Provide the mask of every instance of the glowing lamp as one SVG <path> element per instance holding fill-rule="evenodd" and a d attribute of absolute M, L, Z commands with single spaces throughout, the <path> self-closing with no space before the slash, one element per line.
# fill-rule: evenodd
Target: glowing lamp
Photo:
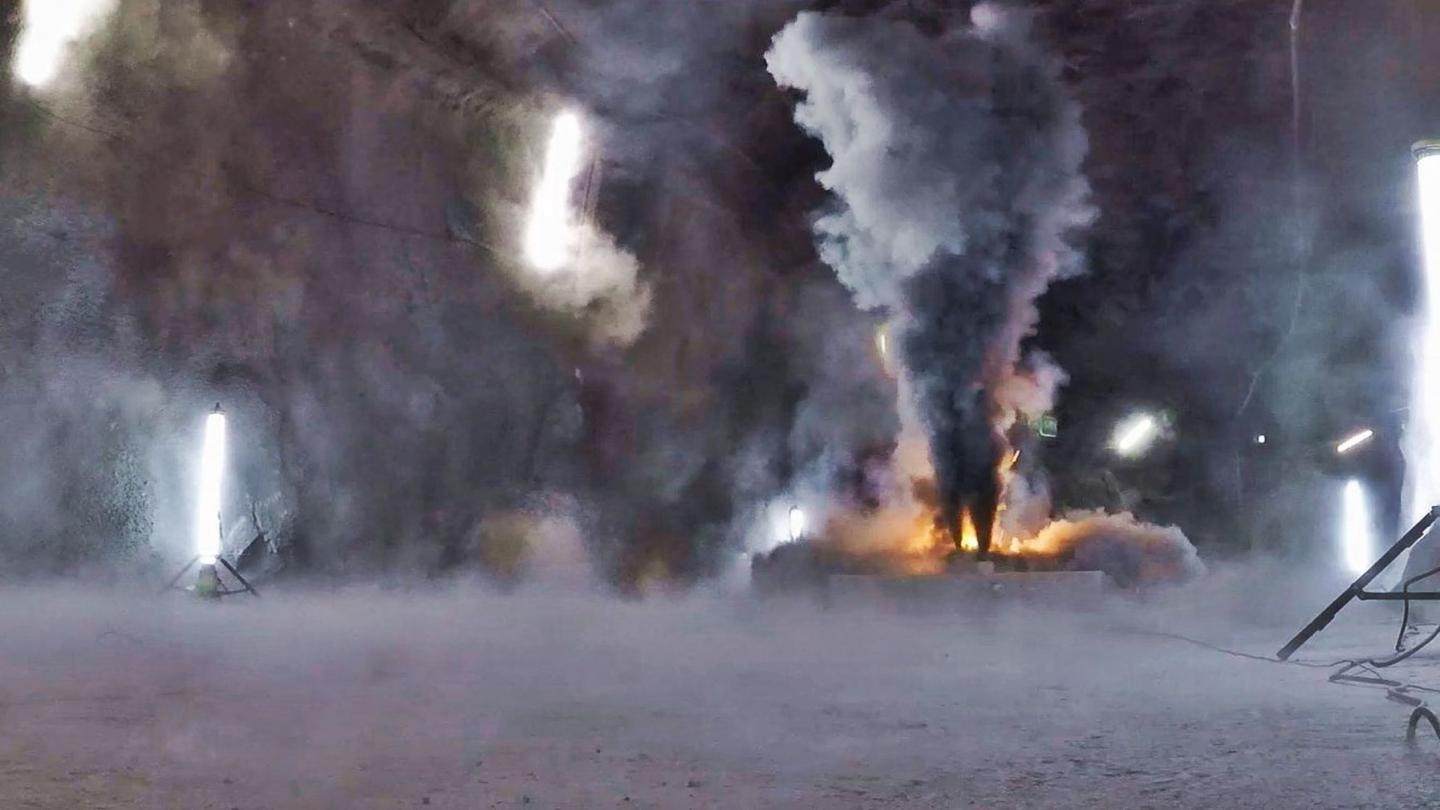
<path fill-rule="evenodd" d="M 875 347 L 881 369 L 888 377 L 896 377 L 896 360 L 894 356 L 894 349 L 891 338 L 891 324 L 883 323 L 876 328 L 875 335 Z"/>
<path fill-rule="evenodd" d="M 524 242 L 526 258 L 537 269 L 548 272 L 556 270 L 571 262 L 575 239 L 571 222 L 570 201 L 572 187 L 581 167 L 582 149 L 582 135 L 580 117 L 572 112 L 562 112 L 556 116 L 552 126 L 543 172 L 533 193 Z"/>
<path fill-rule="evenodd" d="M 1412 150 L 1417 167 L 1422 236 L 1423 264 L 1421 331 L 1416 337 L 1412 383 L 1412 399 L 1406 431 L 1408 510 L 1413 516 L 1423 515 L 1440 500 L 1440 450 L 1435 443 L 1440 436 L 1440 425 L 1436 424 L 1436 409 L 1440 407 L 1440 140 L 1426 140 L 1415 144 Z"/>
<path fill-rule="evenodd" d="M 1362 429 L 1345 438 L 1336 445 L 1336 453 L 1342 455 L 1346 454 L 1370 441 L 1374 436 L 1374 431 L 1370 429 Z"/>
<path fill-rule="evenodd" d="M 13 71 L 16 78 L 30 87 L 45 87 L 56 78 L 66 55 L 66 49 L 89 30 L 98 18 L 108 11 L 114 0 L 25 0 L 20 33 L 15 49 Z"/>
<path fill-rule="evenodd" d="M 1112 438 L 1111 447 L 1118 454 L 1125 457 L 1136 457 L 1147 451 L 1159 434 L 1160 426 L 1159 420 L 1153 415 L 1145 413 L 1129 416 L 1118 425 Z"/>
<path fill-rule="evenodd" d="M 213 566 L 221 551 L 221 497 L 226 450 L 226 418 L 218 403 L 206 419 L 198 487 L 194 529 L 197 554 L 202 566 Z"/>
<path fill-rule="evenodd" d="M 803 536 L 806 522 L 804 512 L 797 506 L 792 506 L 789 512 L 788 518 L 789 538 L 791 542 L 798 542 Z"/>
<path fill-rule="evenodd" d="M 1341 539 L 1342 560 L 1348 572 L 1355 574 L 1364 573 L 1374 561 L 1374 553 L 1371 520 L 1364 490 L 1358 480 L 1351 479 L 1345 482 L 1342 503 Z"/>

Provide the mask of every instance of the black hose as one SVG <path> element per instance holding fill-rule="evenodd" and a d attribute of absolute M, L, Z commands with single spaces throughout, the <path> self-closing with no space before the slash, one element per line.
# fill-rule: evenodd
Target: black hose
<path fill-rule="evenodd" d="M 1414 709 L 1409 718 L 1406 738 L 1409 743 L 1414 744 L 1420 719 L 1426 719 L 1438 738 L 1440 738 L 1440 719 L 1428 708 L 1423 705 Z"/>
<path fill-rule="evenodd" d="M 1408 721 L 1406 738 L 1408 743 L 1415 744 L 1419 722 L 1424 719 L 1440 740 L 1440 719 L 1421 698 L 1409 693 L 1413 690 L 1434 693 L 1440 690 L 1408 684 L 1382 677 L 1376 670 L 1395 665 L 1416 654 L 1440 637 L 1440 624 L 1421 641 L 1406 650 L 1403 645 L 1405 631 L 1409 623 L 1410 610 L 1409 589 L 1416 582 L 1440 573 L 1440 565 L 1403 581 L 1401 590 L 1404 595 L 1402 619 L 1396 642 L 1396 654 L 1386 658 L 1356 659 L 1341 660 L 1328 663 L 1280 660 L 1229 649 L 1178 634 L 1152 631 L 1137 631 L 1142 634 L 1175 639 L 1228 655 L 1254 660 L 1321 668 L 1341 667 L 1327 678 L 1331 682 L 1385 688 L 1387 699 L 1413 707 Z M 1349 674 L 1357 669 L 1363 671 L 1363 675 Z"/>
<path fill-rule="evenodd" d="M 1409 624 L 1410 609 L 1410 602 L 1408 595 L 1411 585 L 1418 581 L 1433 575 L 1440 573 L 1440 565 L 1408 579 L 1403 583 L 1402 592 L 1404 594 L 1402 618 L 1397 636 L 1395 647 L 1396 653 L 1404 650 L 1403 642 L 1405 632 Z"/>

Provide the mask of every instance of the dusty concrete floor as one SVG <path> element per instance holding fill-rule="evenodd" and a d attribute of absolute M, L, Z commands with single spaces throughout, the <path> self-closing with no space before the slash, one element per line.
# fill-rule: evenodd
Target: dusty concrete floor
<path fill-rule="evenodd" d="M 1170 595 L 1083 612 L 1005 608 L 966 615 L 898 615 L 703 596 L 636 604 L 576 595 L 493 596 L 469 590 L 423 595 L 357 591 L 300 595 L 271 594 L 255 602 L 200 607 L 182 599 L 21 589 L 0 596 L 0 800 L 5 808 L 468 808 L 1297 807 L 1423 807 L 1440 802 L 1440 741 L 1404 745 L 1404 710 L 1374 691 L 1325 684 L 1325 672 L 1231 657 L 1146 631 L 1180 631 L 1257 653 L 1271 653 L 1290 629 L 1288 613 L 1266 626 L 1201 609 L 1215 594 Z M 1392 626 L 1380 615 L 1358 615 L 1305 652 L 1310 658 L 1384 650 Z M 1397 666 L 1401 677 L 1440 686 L 1440 657 Z"/>

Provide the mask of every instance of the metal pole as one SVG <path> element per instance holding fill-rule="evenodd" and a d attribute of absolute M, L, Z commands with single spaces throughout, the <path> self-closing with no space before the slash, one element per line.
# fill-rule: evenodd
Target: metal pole
<path fill-rule="evenodd" d="M 247 580 L 227 561 L 222 557 L 217 557 L 217 561 L 224 566 L 227 571 L 233 576 L 254 596 L 258 598 L 259 594 Z"/>
<path fill-rule="evenodd" d="M 1282 661 L 1286 660 L 1312 637 L 1326 627 L 1342 609 L 1358 596 L 1370 582 L 1392 564 L 1398 556 L 1425 536 L 1431 527 L 1440 517 L 1440 505 L 1432 509 L 1378 559 L 1372 567 L 1362 574 L 1339 596 L 1281 649 L 1277 652 L 1276 657 Z"/>
<path fill-rule="evenodd" d="M 186 564 L 173 578 L 162 591 L 161 593 L 174 589 L 176 585 L 185 574 L 193 566 L 201 559 L 198 555 L 193 557 Z"/>

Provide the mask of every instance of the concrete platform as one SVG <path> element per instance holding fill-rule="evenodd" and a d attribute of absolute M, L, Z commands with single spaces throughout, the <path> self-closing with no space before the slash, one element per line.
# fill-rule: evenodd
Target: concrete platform
<path fill-rule="evenodd" d="M 842 574 L 831 575 L 828 580 L 828 594 L 832 604 L 839 606 L 854 606 L 943 608 L 949 603 L 972 606 L 977 600 L 1018 600 L 1078 607 L 1090 606 L 1099 602 L 1108 587 L 1108 579 L 1099 571 L 1072 572 L 1013 572 L 948 574 L 920 577 L 906 577 Z"/>

